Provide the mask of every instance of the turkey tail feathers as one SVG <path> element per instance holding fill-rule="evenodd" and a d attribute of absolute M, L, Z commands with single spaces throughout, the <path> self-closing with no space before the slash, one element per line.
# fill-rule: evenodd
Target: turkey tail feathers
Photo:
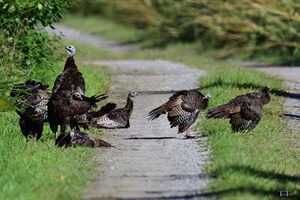
<path fill-rule="evenodd" d="M 167 110 L 167 105 L 165 104 L 162 105 L 154 109 L 148 113 L 148 120 L 153 120 L 159 117 L 160 115 L 165 114 L 166 114 Z"/>
<path fill-rule="evenodd" d="M 223 105 L 215 108 L 210 109 L 208 112 L 206 117 L 209 118 L 222 118 L 229 117 L 230 113 L 230 109 L 227 105 Z"/>
<path fill-rule="evenodd" d="M 88 101 L 96 103 L 109 97 L 107 96 L 109 95 L 103 94 L 98 94 L 94 95 L 92 97 L 88 97 L 82 96 L 84 101 Z"/>

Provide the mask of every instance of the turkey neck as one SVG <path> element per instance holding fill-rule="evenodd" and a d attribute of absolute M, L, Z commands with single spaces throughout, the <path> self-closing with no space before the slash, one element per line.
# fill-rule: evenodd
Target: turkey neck
<path fill-rule="evenodd" d="M 69 69 L 75 69 L 76 68 L 77 70 L 77 67 L 75 63 L 75 60 L 73 56 L 69 57 L 68 57 L 65 64 L 64 71 L 65 71 Z"/>
<path fill-rule="evenodd" d="M 124 108 L 126 109 L 124 110 L 127 110 L 129 114 L 129 117 L 131 115 L 133 108 L 133 102 L 130 96 L 128 96 L 127 101 L 127 102 Z"/>
<path fill-rule="evenodd" d="M 262 101 L 263 105 L 268 104 L 270 102 L 271 98 L 270 91 L 265 91 L 263 94 Z"/>
<path fill-rule="evenodd" d="M 209 101 L 208 99 L 203 99 L 203 108 L 201 109 L 206 109 L 208 107 Z"/>

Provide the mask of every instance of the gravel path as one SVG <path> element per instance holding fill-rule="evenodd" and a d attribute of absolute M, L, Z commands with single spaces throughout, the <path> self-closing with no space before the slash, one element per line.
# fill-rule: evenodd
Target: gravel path
<path fill-rule="evenodd" d="M 116 74 L 115 81 L 111 89 L 111 98 L 117 100 L 122 99 L 122 101 L 117 102 L 119 106 L 123 106 L 127 95 L 130 90 L 140 91 L 141 95 L 135 98 L 134 103 L 134 110 L 131 119 L 131 126 L 129 129 L 109 130 L 103 130 L 108 135 L 107 140 L 117 147 L 114 149 L 105 149 L 94 159 L 101 163 L 98 176 L 89 186 L 84 193 L 84 199 L 107 198 L 137 199 L 158 198 L 174 198 L 178 199 L 193 198 L 198 199 L 202 196 L 200 190 L 206 188 L 209 177 L 201 171 L 201 167 L 206 165 L 209 157 L 209 150 L 205 147 L 206 143 L 205 138 L 193 140 L 184 139 L 184 134 L 177 134 L 177 129 L 170 129 L 165 115 L 154 122 L 147 121 L 147 113 L 168 99 L 172 90 L 190 89 L 197 86 L 198 77 L 203 75 L 205 72 L 190 69 L 184 65 L 161 60 L 150 61 L 134 60 L 125 60 L 121 61 L 96 61 L 91 64 L 98 65 L 106 65 L 111 67 Z"/>
<path fill-rule="evenodd" d="M 109 41 L 85 32 L 69 27 L 67 27 L 59 25 L 55 25 L 55 29 L 48 27 L 46 29 L 49 33 L 68 38 L 69 39 L 86 43 L 96 47 L 104 48 L 112 51 L 119 52 L 127 51 L 131 51 L 135 49 L 133 46 L 127 45 L 120 45 L 120 44 L 113 41 Z"/>

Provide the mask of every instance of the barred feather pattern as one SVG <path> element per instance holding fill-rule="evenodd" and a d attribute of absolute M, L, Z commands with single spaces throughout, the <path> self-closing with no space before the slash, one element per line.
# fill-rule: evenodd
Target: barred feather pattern
<path fill-rule="evenodd" d="M 133 109 L 133 102 L 132 98 L 139 95 L 136 91 L 131 91 L 128 95 L 126 104 L 124 107 L 111 110 L 107 110 L 109 112 L 99 117 L 97 117 L 93 118 L 91 122 L 92 126 L 94 126 L 98 128 L 106 128 L 110 129 L 115 128 L 129 128 L 130 126 L 130 117 L 132 113 Z"/>
<path fill-rule="evenodd" d="M 125 127 L 127 123 L 127 121 L 121 120 L 115 121 L 117 120 L 111 120 L 111 119 L 106 116 L 108 115 L 105 115 L 91 122 L 97 127 L 100 128 L 108 128 Z"/>
<path fill-rule="evenodd" d="M 250 131 L 254 129 L 262 118 L 263 111 L 262 109 L 265 104 L 269 103 L 271 99 L 270 90 L 270 86 L 265 86 L 261 92 L 255 92 L 249 93 L 242 95 L 240 95 L 231 100 L 226 104 L 221 105 L 215 108 L 210 109 L 207 114 L 207 118 L 230 118 L 231 127 L 233 131 Z"/>
<path fill-rule="evenodd" d="M 260 121 L 261 117 L 259 117 L 253 120 L 246 120 L 242 118 L 239 114 L 235 114 L 237 115 L 232 115 L 230 121 L 231 127 L 233 131 L 250 131 L 254 129 Z"/>
<path fill-rule="evenodd" d="M 182 133 L 188 129 L 196 120 L 201 110 L 206 109 L 208 105 L 209 100 L 212 96 L 209 94 L 205 96 L 200 92 L 196 90 L 183 90 L 176 93 L 170 97 L 168 102 L 165 103 L 154 109 L 148 113 L 148 120 L 153 120 L 157 118 L 163 114 L 168 113 L 168 119 L 170 123 L 170 128 L 178 126 L 178 133 Z"/>
<path fill-rule="evenodd" d="M 179 107 L 174 107 L 178 109 L 172 109 L 172 110 L 168 112 L 168 119 L 170 122 L 171 128 L 178 126 L 178 133 L 182 133 L 188 129 L 195 121 L 199 114 L 199 112 L 197 108 L 196 112 L 188 113 L 190 112 L 183 112 L 183 110 L 177 108 Z M 174 116 L 173 114 L 174 112 L 177 113 L 177 116 Z M 176 110 L 181 110 L 177 112 Z"/>
<path fill-rule="evenodd" d="M 185 115 L 183 115 L 183 119 L 179 125 L 178 129 L 178 133 L 182 133 L 188 129 L 196 120 L 199 114 L 199 112 L 195 113 L 188 113 Z"/>

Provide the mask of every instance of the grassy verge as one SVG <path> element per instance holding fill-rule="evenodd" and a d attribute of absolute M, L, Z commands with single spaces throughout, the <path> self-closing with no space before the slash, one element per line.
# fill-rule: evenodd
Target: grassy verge
<path fill-rule="evenodd" d="M 99 150 L 87 148 L 64 149 L 58 148 L 54 145 L 55 137 L 51 131 L 48 123 L 46 123 L 44 129 L 42 137 L 37 143 L 37 151 L 33 151 L 33 142 L 32 140 L 28 149 L 25 138 L 21 133 L 18 122 L 19 118 L 15 111 L 13 110 L 6 112 L 1 112 L 0 123 L 1 135 L 0 150 L 0 156 L 1 160 L 0 167 L 0 174 L 1 178 L 0 183 L 0 199 L 19 199 L 17 200 L 28 199 L 34 200 L 43 199 L 78 199 L 81 192 L 85 187 L 97 165 L 91 161 L 92 156 L 96 154 Z M 90 46 L 79 44 L 81 51 L 78 51 L 75 59 L 80 71 L 82 72 L 86 82 L 87 95 L 92 95 L 98 92 L 107 92 L 111 74 L 108 68 L 104 67 L 96 67 L 82 64 L 80 60 L 91 58 L 103 51 L 92 49 Z M 51 89 L 57 75 L 62 72 L 64 65 L 64 61 L 67 55 L 63 48 L 59 48 L 58 53 L 64 52 L 64 58 L 58 61 L 53 71 L 49 70 L 45 71 L 47 78 L 43 81 L 50 85 Z M 89 133 L 97 137 L 101 137 L 102 133 L 96 129 L 90 129 Z M 69 41 L 63 41 L 63 43 L 69 44 Z"/>

